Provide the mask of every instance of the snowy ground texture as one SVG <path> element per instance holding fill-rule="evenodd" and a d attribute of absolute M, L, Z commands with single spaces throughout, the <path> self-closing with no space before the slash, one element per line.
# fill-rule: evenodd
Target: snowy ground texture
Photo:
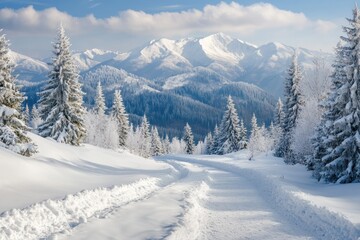
<path fill-rule="evenodd" d="M 337 185 L 317 183 L 302 165 L 290 166 L 283 164 L 282 160 L 268 155 L 260 155 L 252 161 L 248 161 L 249 153 L 245 151 L 223 156 L 185 155 L 162 156 L 156 159 L 145 159 L 123 152 L 102 149 L 87 145 L 76 147 L 60 144 L 34 135 L 30 135 L 39 148 L 39 152 L 32 158 L 25 158 L 4 149 L 0 149 L 0 232 L 0 240 L 16 239 L 190 239 L 360 239 L 360 184 Z"/>

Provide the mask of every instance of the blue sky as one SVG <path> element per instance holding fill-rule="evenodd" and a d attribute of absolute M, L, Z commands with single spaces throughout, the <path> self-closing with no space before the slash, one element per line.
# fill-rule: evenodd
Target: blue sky
<path fill-rule="evenodd" d="M 74 50 L 82 50 L 92 48 L 98 48 L 121 51 L 127 51 L 152 39 L 165 37 L 175 39 L 186 37 L 198 37 L 217 32 L 223 32 L 237 38 L 260 45 L 268 42 L 275 41 L 293 46 L 332 51 L 341 33 L 341 25 L 346 24 L 345 18 L 351 16 L 351 11 L 356 3 L 352 0 L 275 0 L 262 2 L 246 0 L 239 1 L 191 0 L 96 0 L 0 0 L 0 25 L 12 43 L 12 48 L 16 51 L 40 58 L 50 55 L 51 46 L 50 42 L 54 39 L 59 22 L 62 22 L 71 38 Z"/>

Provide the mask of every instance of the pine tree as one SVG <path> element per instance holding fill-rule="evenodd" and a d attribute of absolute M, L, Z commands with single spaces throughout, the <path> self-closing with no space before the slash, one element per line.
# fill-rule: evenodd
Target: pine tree
<path fill-rule="evenodd" d="M 250 135 L 251 137 L 249 138 L 254 138 L 258 132 L 259 131 L 259 127 L 257 123 L 257 119 L 255 114 L 253 114 L 251 121 L 251 131 Z"/>
<path fill-rule="evenodd" d="M 129 124 L 128 115 L 126 112 L 121 95 L 120 90 L 119 91 L 115 91 L 114 96 L 114 100 L 112 112 L 113 118 L 114 116 L 118 123 L 118 127 L 119 143 L 120 147 L 124 147 L 126 144 L 126 140 L 128 135 L 129 129 Z"/>
<path fill-rule="evenodd" d="M 69 38 L 65 34 L 65 32 L 62 26 L 60 26 L 56 43 L 54 45 L 54 55 L 52 63 L 52 69 L 49 75 L 49 79 L 46 85 L 40 93 L 39 92 L 40 98 L 39 102 L 40 108 L 40 116 L 44 121 L 38 128 L 39 134 L 44 137 L 51 137 L 57 141 L 74 145 L 79 145 L 85 136 L 86 132 L 83 118 L 85 110 L 82 105 L 83 99 L 82 101 L 83 94 L 80 83 L 78 81 L 79 75 L 71 55 Z"/>
<path fill-rule="evenodd" d="M 139 150 L 140 155 L 146 158 L 150 157 L 151 153 L 151 142 L 150 125 L 147 119 L 146 115 L 144 115 L 140 128 Z"/>
<path fill-rule="evenodd" d="M 151 132 L 151 155 L 153 156 L 157 156 L 161 155 L 163 151 L 162 146 L 161 140 L 157 129 L 156 127 L 152 127 Z"/>
<path fill-rule="evenodd" d="M 247 148 L 247 143 L 248 145 L 247 138 L 247 130 L 242 119 L 241 118 L 240 125 L 240 149 L 244 149 Z"/>
<path fill-rule="evenodd" d="M 184 135 L 183 139 L 185 143 L 185 152 L 188 154 L 193 154 L 195 149 L 194 142 L 194 140 L 191 128 L 189 124 L 187 123 L 184 128 Z"/>
<path fill-rule="evenodd" d="M 163 147 L 162 146 L 163 152 L 163 154 L 169 154 L 170 152 L 170 145 L 171 145 L 168 135 L 166 135 L 164 140 L 163 141 L 162 145 Z"/>
<path fill-rule="evenodd" d="M 28 126 L 31 125 L 29 124 L 31 120 L 29 108 L 27 103 L 23 112 L 23 116 L 25 124 Z"/>
<path fill-rule="evenodd" d="M 217 125 L 215 125 L 214 131 L 212 144 L 211 149 L 211 154 L 218 154 L 220 143 L 220 139 L 219 141 L 220 136 L 220 132 L 219 129 Z"/>
<path fill-rule="evenodd" d="M 275 156 L 280 157 L 284 157 L 286 163 L 294 163 L 294 157 L 290 147 L 292 142 L 292 137 L 293 133 L 300 110 L 302 104 L 301 95 L 299 89 L 299 84 L 302 78 L 302 72 L 297 59 L 297 53 L 295 53 L 292 60 L 291 64 L 288 70 L 288 76 L 285 83 L 285 100 L 284 108 L 283 131 L 277 148 L 275 152 Z"/>
<path fill-rule="evenodd" d="M 37 129 L 38 127 L 42 122 L 38 108 L 37 109 L 36 105 L 33 105 L 31 112 L 31 122 L 30 126 L 34 129 Z"/>
<path fill-rule="evenodd" d="M 353 19 L 348 19 L 350 27 L 343 27 L 346 36 L 341 38 L 347 44 L 344 46 L 338 46 L 336 54 L 336 60 L 334 64 L 334 72 L 332 76 L 333 85 L 332 90 L 327 103 L 327 108 L 316 138 L 317 144 L 315 144 L 315 163 L 316 167 L 315 175 L 320 180 L 327 182 L 347 183 L 354 182 L 360 182 L 360 93 L 360 63 L 359 65 L 360 57 L 360 12 L 357 5 L 353 12 Z"/>
<path fill-rule="evenodd" d="M 95 105 L 94 109 L 97 114 L 100 115 L 104 115 L 105 113 L 106 108 L 105 103 L 105 99 L 103 94 L 102 85 L 101 87 L 101 83 L 99 80 L 96 90 Z"/>
<path fill-rule="evenodd" d="M 234 152 L 240 150 L 241 144 L 240 146 L 241 137 L 239 121 L 238 115 L 235 106 L 231 97 L 232 96 L 229 96 L 227 102 L 227 110 L 226 110 L 221 123 L 220 128 L 220 135 L 219 139 L 220 143 L 218 154 L 224 154 Z"/>
<path fill-rule="evenodd" d="M 279 98 L 277 103 L 275 112 L 274 125 L 277 126 L 282 127 L 283 121 L 284 119 L 283 104 L 280 98 Z"/>
<path fill-rule="evenodd" d="M 16 78 L 12 74 L 14 67 L 10 60 L 9 53 L 9 44 L 4 34 L 0 36 L 0 146 L 11 150 L 22 155 L 29 156 L 36 151 L 36 147 L 26 135 L 27 128 L 24 122 L 22 121 L 23 117 L 21 111 L 21 103 L 23 102 L 24 98 L 15 82 Z"/>
<path fill-rule="evenodd" d="M 205 139 L 206 147 L 206 154 L 212 154 L 213 138 L 211 132 L 209 132 L 206 137 Z"/>

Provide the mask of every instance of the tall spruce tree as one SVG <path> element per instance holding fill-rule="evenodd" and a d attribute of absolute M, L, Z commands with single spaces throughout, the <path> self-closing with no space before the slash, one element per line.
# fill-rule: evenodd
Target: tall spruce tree
<path fill-rule="evenodd" d="M 184 128 L 184 135 L 183 139 L 185 143 L 185 152 L 188 154 L 193 154 L 195 149 L 194 142 L 194 140 L 191 128 L 189 124 L 187 122 Z"/>
<path fill-rule="evenodd" d="M 211 147 L 211 154 L 218 154 L 220 143 L 220 139 L 219 141 L 220 136 L 220 132 L 218 127 L 216 123 L 214 130 L 213 139 Z"/>
<path fill-rule="evenodd" d="M 94 108 L 95 112 L 99 115 L 104 115 L 105 113 L 106 108 L 105 103 L 105 99 L 103 94 L 102 85 L 101 87 L 101 83 L 99 80 L 96 90 L 95 102 L 95 106 Z"/>
<path fill-rule="evenodd" d="M 41 117 L 44 121 L 38 128 L 39 134 L 44 137 L 51 137 L 57 141 L 74 145 L 79 145 L 85 136 L 86 132 L 83 119 L 84 111 L 82 104 L 83 93 L 81 90 L 81 86 L 78 80 L 79 76 L 71 55 L 69 38 L 65 34 L 64 28 L 60 26 L 58 33 L 57 41 L 53 44 L 54 50 L 53 49 L 54 56 L 51 64 L 52 68 L 49 74 L 49 79 L 43 90 L 39 93 L 40 97 L 39 103 L 40 107 L 40 113 Z"/>
<path fill-rule="evenodd" d="M 124 147 L 126 144 L 127 137 L 129 132 L 129 124 L 128 115 L 126 112 L 121 95 L 120 90 L 114 92 L 114 99 L 112 113 L 113 117 L 117 120 L 118 126 L 119 143 L 120 147 Z"/>
<path fill-rule="evenodd" d="M 25 123 L 21 120 L 24 119 L 21 112 L 21 103 L 23 102 L 24 98 L 15 82 L 16 78 L 13 74 L 14 65 L 11 63 L 9 55 L 9 44 L 3 33 L 0 37 L 0 146 L 11 150 L 22 155 L 29 156 L 36 151 L 36 147 L 26 135 L 27 128 Z"/>
<path fill-rule="evenodd" d="M 142 121 L 139 131 L 140 131 L 139 148 L 140 155 L 146 158 L 147 158 L 151 156 L 151 140 L 150 125 L 147 119 L 146 115 L 144 115 Z"/>
<path fill-rule="evenodd" d="M 206 154 L 212 154 L 213 138 L 212 134 L 210 133 L 212 132 L 209 132 L 206 137 L 204 142 L 206 143 Z"/>
<path fill-rule="evenodd" d="M 274 123 L 275 126 L 282 127 L 284 118 L 283 104 L 280 98 L 279 98 L 277 103 L 275 112 Z"/>
<path fill-rule="evenodd" d="M 220 127 L 220 138 L 219 136 L 220 145 L 217 153 L 220 154 L 224 154 L 229 153 L 240 150 L 241 144 L 240 145 L 241 139 L 241 135 L 238 115 L 235 106 L 231 97 L 230 95 L 227 100 L 227 108 L 224 114 Z"/>
<path fill-rule="evenodd" d="M 248 143 L 247 136 L 247 130 L 244 124 L 243 118 L 242 120 L 241 118 L 240 125 L 240 149 L 244 149 L 246 148 Z"/>
<path fill-rule="evenodd" d="M 300 93 L 299 84 L 302 78 L 302 72 L 297 59 L 297 54 L 295 51 L 292 61 L 288 70 L 288 75 L 285 81 L 285 85 L 284 87 L 285 91 L 284 116 L 282 130 L 283 130 L 280 138 L 279 143 L 275 152 L 275 156 L 280 157 L 284 157 L 286 163 L 294 163 L 294 157 L 292 151 L 290 147 L 292 143 L 293 139 L 293 133 L 299 114 L 302 103 L 301 95 Z"/>
<path fill-rule="evenodd" d="M 328 108 L 324 116 L 323 127 L 317 138 L 318 144 L 316 147 L 315 156 L 319 161 L 316 171 L 319 179 L 328 182 L 346 183 L 355 182 L 360 182 L 360 12 L 357 5 L 354 10 L 352 19 L 348 19 L 350 26 L 342 28 L 346 35 L 341 38 L 347 44 L 337 49 L 337 58 L 334 65 L 333 84 L 333 88 L 327 104 Z"/>
<path fill-rule="evenodd" d="M 163 152 L 161 140 L 157 129 L 156 127 L 152 127 L 151 132 L 151 155 L 154 156 L 158 156 L 162 154 Z"/>

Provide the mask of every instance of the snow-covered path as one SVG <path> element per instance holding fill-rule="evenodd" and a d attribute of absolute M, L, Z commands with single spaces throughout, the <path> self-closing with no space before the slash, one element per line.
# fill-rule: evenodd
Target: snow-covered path
<path fill-rule="evenodd" d="M 170 170 L 167 175 L 162 174 L 133 183 L 112 188 L 101 188 L 79 192 L 59 200 L 49 200 L 32 205 L 23 209 L 10 210 L 0 216 L 0 239 L 136 239 L 202 240 L 209 239 L 329 239 L 359 240 L 359 229 L 345 218 L 324 208 L 317 207 L 299 195 L 295 186 L 289 187 L 283 182 L 284 176 L 279 178 L 277 174 L 268 175 L 269 166 L 263 165 L 256 167 L 239 153 L 234 161 L 231 156 L 166 156 L 157 158 L 161 164 L 167 163 Z"/>
<path fill-rule="evenodd" d="M 176 239 L 180 240 L 189 239 L 315 239 L 305 229 L 293 222 L 288 222 L 272 208 L 268 204 L 253 184 L 244 177 L 211 167 L 202 166 L 184 162 L 180 164 L 189 172 L 182 178 L 158 191 L 147 198 L 128 205 L 115 211 L 104 219 L 94 219 L 73 229 L 70 233 L 60 236 L 61 239 Z"/>

